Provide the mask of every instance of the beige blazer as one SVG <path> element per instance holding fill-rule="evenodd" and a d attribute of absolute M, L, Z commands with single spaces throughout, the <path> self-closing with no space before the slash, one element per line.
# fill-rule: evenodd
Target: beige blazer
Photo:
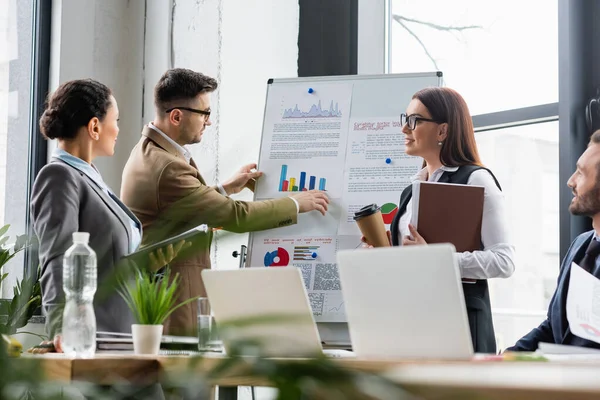
<path fill-rule="evenodd" d="M 123 173 L 120 198 L 139 219 L 143 226 L 142 246 L 176 235 L 201 224 L 238 233 L 262 230 L 291 225 L 297 223 L 297 210 L 295 202 L 288 198 L 251 202 L 237 201 L 221 195 L 215 187 L 207 186 L 194 162 L 188 163 L 182 154 L 160 134 L 146 126 L 142 133 L 142 137 L 131 153 Z M 177 296 L 180 301 L 196 296 L 206 295 L 201 276 L 202 269 L 210 268 L 210 248 L 212 237 L 211 233 L 193 245 L 193 254 L 171 265 L 172 273 L 179 273 L 181 281 Z M 195 301 L 174 312 L 165 327 L 169 334 L 195 335 L 197 330 L 197 306 Z"/>

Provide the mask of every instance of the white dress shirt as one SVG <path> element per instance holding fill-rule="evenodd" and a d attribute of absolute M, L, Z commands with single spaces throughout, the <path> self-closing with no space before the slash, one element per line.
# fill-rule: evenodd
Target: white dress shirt
<path fill-rule="evenodd" d="M 149 128 L 152 129 L 161 135 L 183 155 L 187 162 L 189 164 L 192 157 L 190 152 L 184 147 L 180 145 L 171 138 L 151 122 L 149 122 L 148 125 Z"/>
<path fill-rule="evenodd" d="M 481 235 L 483 250 L 479 251 L 456 253 L 457 261 L 463 278 L 480 279 L 499 278 L 506 278 L 511 276 L 515 268 L 514 262 L 515 252 L 514 247 L 510 242 L 505 212 L 504 195 L 498 188 L 493 177 L 488 171 L 483 169 L 475 171 L 471 174 L 467 183 L 469 185 L 483 186 L 485 188 Z M 411 182 L 418 180 L 424 181 L 437 182 L 445 171 L 454 172 L 459 167 L 442 167 L 438 169 L 427 180 L 427 168 L 423 169 L 411 178 Z M 412 197 L 407 205 L 406 212 L 401 216 L 399 224 L 400 241 L 410 234 L 408 228 L 412 213 Z"/>

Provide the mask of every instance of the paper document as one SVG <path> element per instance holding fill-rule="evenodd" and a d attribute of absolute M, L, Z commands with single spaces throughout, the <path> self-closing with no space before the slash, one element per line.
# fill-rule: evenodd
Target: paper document
<path fill-rule="evenodd" d="M 299 192 L 313 189 L 326 190 L 331 198 L 341 198 L 343 184 L 340 173 L 344 168 L 347 135 L 352 95 L 352 84 L 344 83 L 331 83 L 314 86 L 314 93 L 307 93 L 305 84 L 298 84 L 293 87 L 272 86 L 269 90 L 269 96 L 272 100 L 267 105 L 264 123 L 264 133 L 261 145 L 260 169 L 267 172 L 257 183 L 255 194 L 257 199 L 267 199 L 280 197 L 291 192 Z"/>
<path fill-rule="evenodd" d="M 404 137 L 401 133 L 402 126 L 398 117 L 391 115 L 387 117 L 382 116 L 377 118 L 354 118 L 350 120 L 344 170 L 343 199 L 345 212 L 340 222 L 338 235 L 362 235 L 353 217 L 355 212 L 368 204 L 375 203 L 380 206 L 384 223 L 388 229 L 398 210 L 398 201 L 403 190 L 411 181 L 411 177 L 419 171 L 422 165 L 422 158 L 409 156 L 405 152 Z"/>
<path fill-rule="evenodd" d="M 253 249 L 253 256 L 250 262 L 250 267 L 280 267 L 293 266 L 300 269 L 314 317 L 316 322 L 343 322 L 345 317 L 344 302 L 342 295 L 336 260 L 336 251 L 341 248 L 347 248 L 349 244 L 340 241 L 340 237 L 332 236 L 292 237 L 272 237 L 273 232 L 268 230 L 255 233 Z M 349 245 L 356 247 L 355 241 Z M 360 239 L 355 240 L 360 244 Z"/>
<path fill-rule="evenodd" d="M 570 276 L 569 287 L 567 298 L 567 317 L 572 333 L 582 338 L 600 343 L 600 280 L 589 273 L 575 263 L 572 263 Z"/>
<path fill-rule="evenodd" d="M 596 349 L 578 346 L 564 345 L 551 343 L 541 342 L 538 345 L 538 351 L 539 351 L 546 355 L 595 355 L 600 356 L 600 349 Z"/>

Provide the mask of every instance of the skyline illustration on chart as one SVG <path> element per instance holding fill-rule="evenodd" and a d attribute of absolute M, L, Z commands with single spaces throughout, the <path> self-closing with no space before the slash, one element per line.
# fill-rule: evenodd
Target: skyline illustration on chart
<path fill-rule="evenodd" d="M 321 103 L 319 99 L 318 104 L 312 104 L 308 111 L 304 111 L 299 108 L 297 103 L 294 108 L 290 108 L 284 109 L 282 117 L 283 119 L 298 118 L 337 118 L 342 117 L 342 111 L 339 107 L 338 102 L 331 101 L 329 109 L 323 109 Z"/>

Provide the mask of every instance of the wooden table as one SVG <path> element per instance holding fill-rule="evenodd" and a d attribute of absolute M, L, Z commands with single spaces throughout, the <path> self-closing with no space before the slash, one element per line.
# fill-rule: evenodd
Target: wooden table
<path fill-rule="evenodd" d="M 499 399 L 600 399 L 600 362 L 587 362 L 583 361 L 559 362 L 457 361 L 453 362 L 396 360 L 361 360 L 349 358 L 336 358 L 335 362 L 348 369 L 365 372 L 374 372 L 386 375 L 410 392 L 424 399 L 461 399 L 466 398 Z M 67 359 L 59 355 L 37 356 L 49 379 L 65 381 L 77 380 L 92 381 L 101 384 L 109 384 L 122 379 L 138 383 L 155 383 L 164 374 L 180 374 L 184 372 L 204 375 L 222 360 L 221 356 L 204 358 L 202 362 L 191 364 L 191 358 L 184 356 L 157 357 L 104 355 L 88 360 L 77 360 Z M 242 367 L 226 375 L 210 380 L 209 384 L 219 386 L 220 398 L 237 398 L 237 386 L 271 386 L 267 380 L 245 375 Z"/>

